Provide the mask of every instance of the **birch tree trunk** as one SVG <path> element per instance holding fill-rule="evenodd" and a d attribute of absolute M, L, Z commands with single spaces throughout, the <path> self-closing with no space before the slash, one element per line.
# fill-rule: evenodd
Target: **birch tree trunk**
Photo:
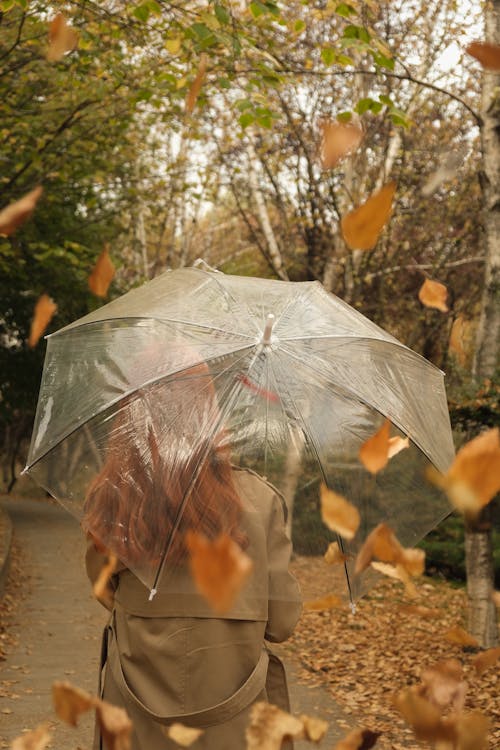
<path fill-rule="evenodd" d="M 500 337 L 500 291 L 499 280 L 500 258 L 500 74 L 485 71 L 483 75 L 482 110 L 483 123 L 481 131 L 483 166 L 482 190 L 484 211 L 483 216 L 485 252 L 486 258 L 484 287 L 474 366 L 474 376 L 479 380 L 493 376 L 498 368 Z M 474 527 L 466 529 L 465 542 L 469 614 L 468 628 L 471 634 L 476 637 L 481 646 L 487 648 L 496 646 L 498 639 L 495 607 L 491 597 L 494 585 L 493 551 L 491 525 L 488 521 L 487 513 L 483 512 Z M 485 18 L 486 40 L 494 44 L 500 44 L 500 0 L 489 0 L 486 5 Z"/>

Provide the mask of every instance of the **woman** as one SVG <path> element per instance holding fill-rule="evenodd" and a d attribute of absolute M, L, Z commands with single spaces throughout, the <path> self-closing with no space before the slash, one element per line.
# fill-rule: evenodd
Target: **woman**
<path fill-rule="evenodd" d="M 178 721 L 205 731 L 194 747 L 215 750 L 243 750 L 251 705 L 263 699 L 288 708 L 283 666 L 266 649 L 265 640 L 278 642 L 290 637 L 300 614 L 300 591 L 288 568 L 291 546 L 285 532 L 285 504 L 278 492 L 255 473 L 232 466 L 213 385 L 207 366 L 188 367 L 181 375 L 136 394 L 121 410 L 108 449 L 107 461 L 88 491 L 83 525 L 88 534 L 87 572 L 94 583 L 110 549 L 124 562 L 110 581 L 113 595 L 111 620 L 107 628 L 102 663 L 102 698 L 126 709 L 134 724 L 132 750 L 166 749 L 178 747 L 165 736 L 165 726 Z M 251 576 L 227 613 L 218 615 L 198 592 L 190 573 L 185 537 L 187 530 L 199 532 L 211 539 L 227 533 L 254 562 Z M 154 598 L 149 602 L 149 588 L 142 583 L 164 558 L 165 562 Z M 102 744 L 97 732 L 95 748 Z"/>

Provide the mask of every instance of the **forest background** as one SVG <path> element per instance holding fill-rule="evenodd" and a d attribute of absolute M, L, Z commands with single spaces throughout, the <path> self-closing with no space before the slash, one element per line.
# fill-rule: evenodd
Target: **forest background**
<path fill-rule="evenodd" d="M 53 3 L 23 0 L 0 1 L 0 161 L 1 209 L 43 185 L 34 214 L 22 227 L 0 238 L 0 440 L 4 489 L 12 489 L 24 462 L 33 421 L 44 354 L 43 339 L 29 341 L 36 300 L 47 294 L 57 307 L 45 331 L 55 330 L 166 269 L 189 265 L 198 258 L 225 272 L 302 281 L 315 279 L 446 372 L 450 412 L 458 445 L 499 422 L 498 344 L 500 311 L 498 285 L 500 230 L 498 226 L 499 138 L 498 74 L 486 71 L 465 49 L 476 38 L 500 42 L 499 2 L 474 3 L 450 1 L 276 2 L 272 0 L 184 2 L 114 0 Z M 455 515 L 426 541 L 428 567 L 455 578 L 465 577 L 464 535 L 485 550 L 480 577 L 499 575 L 498 504 L 492 503 L 475 528 L 465 530 L 462 519 Z M 390 181 L 397 186 L 390 220 L 374 247 L 365 251 L 349 248 L 340 229 L 340 218 Z M 325 123 L 352 123 L 363 130 L 363 140 L 354 152 L 331 167 L 324 160 Z M 427 279 L 445 285 L 444 298 L 430 306 L 422 303 L 418 293 Z M 100 258 L 100 269 L 112 262 L 111 284 L 91 291 L 88 279 Z M 495 645 L 494 605 L 489 605 L 486 624 L 476 624 L 485 645 Z"/>

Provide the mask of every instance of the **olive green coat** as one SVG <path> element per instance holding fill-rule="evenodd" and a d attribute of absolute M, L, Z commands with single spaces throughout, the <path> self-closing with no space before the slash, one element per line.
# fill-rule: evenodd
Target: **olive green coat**
<path fill-rule="evenodd" d="M 222 618 L 216 615 L 204 599 L 199 596 L 189 575 L 177 585 L 174 593 L 160 589 L 152 602 L 148 601 L 149 590 L 126 568 L 115 577 L 114 607 L 106 633 L 102 667 L 101 694 L 104 699 L 126 709 L 134 725 L 132 750 L 170 750 L 179 747 L 165 737 L 164 728 L 175 721 L 204 729 L 204 733 L 193 746 L 193 750 L 244 750 L 246 744 L 244 734 L 252 704 L 259 700 L 268 700 L 286 709 L 288 698 L 282 665 L 271 656 L 271 668 L 264 640 L 281 642 L 291 635 L 301 611 L 301 598 L 297 583 L 288 570 L 291 546 L 285 532 L 284 501 L 274 488 L 251 471 L 235 470 L 235 476 L 244 511 L 243 526 L 250 542 L 247 551 L 254 563 L 253 575 L 236 600 L 230 612 Z M 87 554 L 87 571 L 91 581 L 95 580 L 103 562 L 103 558 L 90 543 Z M 99 747 L 100 739 L 97 735 L 95 748 Z"/>

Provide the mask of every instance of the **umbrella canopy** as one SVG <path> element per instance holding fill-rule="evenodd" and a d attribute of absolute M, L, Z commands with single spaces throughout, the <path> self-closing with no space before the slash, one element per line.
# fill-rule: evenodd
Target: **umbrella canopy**
<path fill-rule="evenodd" d="M 340 540 L 346 556 L 344 586 L 352 601 L 363 592 L 363 575 L 353 576 L 353 560 L 366 535 L 381 521 L 392 527 L 403 545 L 413 545 L 449 513 L 445 500 L 423 479 L 427 462 L 446 472 L 454 454 L 442 372 L 315 282 L 299 283 L 233 276 L 194 267 L 165 273 L 49 336 L 37 411 L 26 470 L 90 529 L 96 487 L 108 487 L 112 515 L 96 534 L 149 587 L 157 586 L 159 573 L 169 569 L 168 558 L 182 557 L 182 545 L 175 542 L 182 529 L 201 524 L 214 532 L 235 527 L 230 496 L 225 497 L 218 482 L 228 464 L 252 470 L 269 479 L 283 494 L 289 509 L 289 529 L 297 555 L 322 555 L 335 536 L 321 521 L 319 484 L 323 483 L 358 507 L 362 521 L 353 541 Z M 383 470 L 373 476 L 359 460 L 360 448 L 388 418 L 393 435 L 408 436 L 411 446 L 394 457 Z M 157 542 L 151 546 L 149 557 L 136 539 L 145 528 L 155 529 Z M 197 509 L 196 494 L 200 485 L 213 498 L 212 509 Z M 170 485 L 158 487 L 157 469 Z M 129 497 L 125 517 L 118 504 Z"/>

